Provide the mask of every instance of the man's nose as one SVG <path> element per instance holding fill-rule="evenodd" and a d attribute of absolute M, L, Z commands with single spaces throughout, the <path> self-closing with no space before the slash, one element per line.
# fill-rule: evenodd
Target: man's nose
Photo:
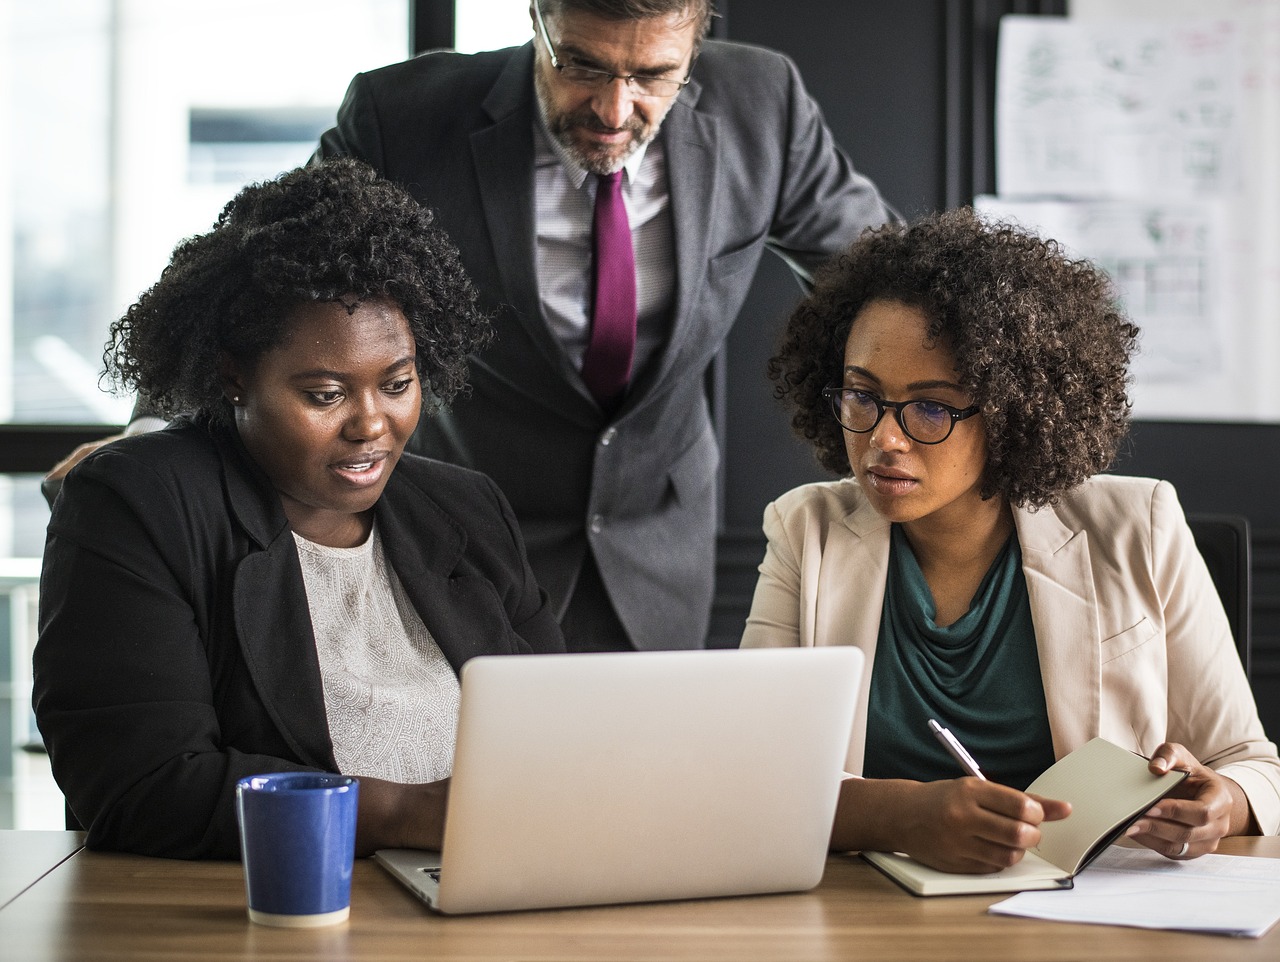
<path fill-rule="evenodd" d="M 605 125 L 615 130 L 623 127 L 633 114 L 636 97 L 633 86 L 625 78 L 617 77 L 598 89 L 593 99 L 592 107 L 599 120 Z"/>

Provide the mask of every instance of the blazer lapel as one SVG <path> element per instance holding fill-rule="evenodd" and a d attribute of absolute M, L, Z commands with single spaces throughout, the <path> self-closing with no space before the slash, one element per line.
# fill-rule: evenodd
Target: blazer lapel
<path fill-rule="evenodd" d="M 471 133 L 471 153 L 495 264 L 503 285 L 505 299 L 549 364 L 562 371 L 568 367 L 568 361 L 541 317 L 536 270 L 536 241 L 533 156 L 534 101 L 532 91 L 532 44 L 527 44 L 511 57 L 482 105 L 493 123 Z"/>
<path fill-rule="evenodd" d="M 378 523 L 390 564 L 431 636 L 458 673 L 467 660 L 479 654 L 521 653 L 519 646 L 490 580 L 459 565 L 469 540 L 464 529 L 431 498 L 429 493 L 396 471 L 377 507 Z"/>
<path fill-rule="evenodd" d="M 241 455 L 238 443 L 228 438 L 220 441 L 226 471 L 227 497 L 239 523 L 259 549 L 245 557 L 236 568 L 233 578 L 233 603 L 236 631 L 244 660 L 263 705 L 274 725 L 304 764 L 336 770 L 327 723 L 322 686 L 306 592 L 294 542 L 281 507 L 268 482 Z"/>
<path fill-rule="evenodd" d="M 670 200 L 676 274 L 671 333 L 656 364 L 650 364 L 628 396 L 630 401 L 648 396 L 651 384 L 660 381 L 672 370 L 683 348 L 696 333 L 694 326 L 698 319 L 693 309 L 702 289 L 712 232 L 705 227 L 713 222 L 719 164 L 716 137 L 719 121 L 694 110 L 701 88 L 695 79 L 684 89 L 664 120 L 661 135 L 664 147 Z"/>
<path fill-rule="evenodd" d="M 842 644 L 859 648 L 865 654 L 865 662 L 846 761 L 846 772 L 860 775 L 863 767 L 871 681 L 883 604 L 888 565 L 890 524 L 864 501 L 844 519 L 843 526 L 833 525 L 828 534 L 829 541 L 821 552 L 822 569 L 817 575 L 816 592 L 821 604 L 805 606 L 815 617 L 812 626 L 802 626 L 802 636 L 811 630 L 814 643 L 820 645 Z"/>
<path fill-rule="evenodd" d="M 1096 599 L 1087 532 L 1071 530 L 1051 507 L 1035 512 L 1015 510 L 1015 516 L 1038 651 L 1055 756 L 1060 757 L 1097 734 L 1100 717 L 1101 663 Z"/>
<path fill-rule="evenodd" d="M 1036 637 L 1050 725 L 1057 758 L 1093 737 L 1099 729 L 1101 666 L 1096 598 L 1086 532 L 1070 530 L 1050 507 L 1037 512 L 1014 511 Z M 804 595 L 812 591 L 820 603 L 804 605 L 814 620 L 801 626 L 802 644 L 848 644 L 864 650 L 866 662 L 845 770 L 860 775 L 864 760 L 869 693 L 887 577 L 890 525 L 864 501 L 838 525 L 831 525 L 826 546 L 804 555 L 821 557 L 821 571 L 802 571 Z M 856 571 L 863 574 L 856 581 L 848 573 Z"/>
<path fill-rule="evenodd" d="M 291 534 L 287 529 L 267 549 L 244 558 L 234 574 L 234 600 L 236 628 L 245 661 L 263 705 L 279 731 L 303 763 L 332 770 L 336 767 L 328 732 L 322 685 L 306 594 Z"/>

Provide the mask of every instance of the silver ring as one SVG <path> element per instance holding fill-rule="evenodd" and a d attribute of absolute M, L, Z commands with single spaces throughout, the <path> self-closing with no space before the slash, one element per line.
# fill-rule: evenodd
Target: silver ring
<path fill-rule="evenodd" d="M 1179 851 L 1175 853 L 1174 858 L 1180 858 L 1186 855 L 1189 850 L 1189 842 L 1184 841 Z"/>

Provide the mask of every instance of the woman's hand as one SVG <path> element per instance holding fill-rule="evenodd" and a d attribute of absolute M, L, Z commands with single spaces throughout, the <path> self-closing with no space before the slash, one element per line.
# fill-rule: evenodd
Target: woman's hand
<path fill-rule="evenodd" d="M 1040 843 L 1040 823 L 1065 818 L 1070 812 L 1070 803 L 1034 797 L 994 782 L 965 778 L 920 784 L 915 800 L 914 817 L 903 851 L 923 864 L 948 872 L 983 873 L 998 871 L 1021 861 L 1027 849 Z"/>
<path fill-rule="evenodd" d="M 1040 823 L 1065 818 L 1070 812 L 1070 803 L 1036 797 L 996 783 L 968 777 L 927 783 L 900 780 L 850 779 L 843 782 L 832 841 L 833 850 L 859 849 L 901 851 L 924 864 L 947 872 L 984 873 L 997 871 L 1019 862 L 1027 850 L 1040 842 Z"/>
<path fill-rule="evenodd" d="M 439 850 L 442 846 L 449 787 L 449 779 L 423 784 L 404 784 L 360 776 L 356 845 L 356 855 L 364 857 L 382 848 L 413 848 Z"/>
<path fill-rule="evenodd" d="M 1135 841 L 1170 858 L 1190 859 L 1216 850 L 1219 840 L 1224 836 L 1257 833 L 1244 792 L 1236 782 L 1203 765 L 1182 744 L 1166 742 L 1160 745 L 1150 760 L 1149 769 L 1153 774 L 1163 774 L 1174 769 L 1186 770 L 1191 774 L 1168 796 L 1158 802 L 1130 827 L 1126 834 Z"/>

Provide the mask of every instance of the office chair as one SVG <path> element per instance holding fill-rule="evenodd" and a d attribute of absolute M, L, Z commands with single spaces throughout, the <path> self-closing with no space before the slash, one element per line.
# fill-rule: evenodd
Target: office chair
<path fill-rule="evenodd" d="M 1251 549 L 1248 519 L 1237 515 L 1187 513 L 1187 520 L 1198 548 L 1205 561 L 1226 613 L 1246 675 L 1250 676 L 1251 662 Z"/>

